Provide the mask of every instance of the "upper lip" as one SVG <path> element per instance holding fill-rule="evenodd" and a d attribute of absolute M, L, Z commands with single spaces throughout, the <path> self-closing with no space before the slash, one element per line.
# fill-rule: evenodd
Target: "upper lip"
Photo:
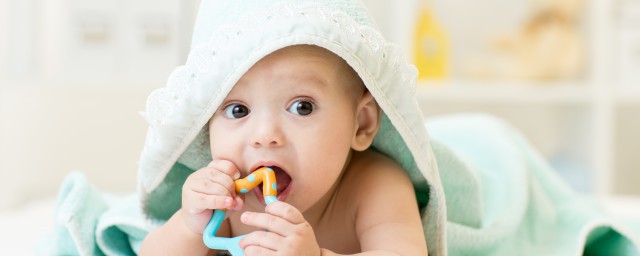
<path fill-rule="evenodd" d="M 258 168 L 263 167 L 276 167 L 280 169 L 281 170 L 286 172 L 284 168 L 278 163 L 273 161 L 262 161 L 255 164 L 251 167 L 250 172 L 251 173 L 257 170 Z"/>

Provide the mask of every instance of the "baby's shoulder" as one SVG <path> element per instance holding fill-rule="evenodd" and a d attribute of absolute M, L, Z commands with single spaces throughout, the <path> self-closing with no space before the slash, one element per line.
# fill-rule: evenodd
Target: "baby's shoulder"
<path fill-rule="evenodd" d="M 370 150 L 354 153 L 344 179 L 344 185 L 351 186 L 358 192 L 367 192 L 382 186 L 387 188 L 412 186 L 410 180 L 407 174 L 399 164 L 390 158 L 380 153 Z"/>

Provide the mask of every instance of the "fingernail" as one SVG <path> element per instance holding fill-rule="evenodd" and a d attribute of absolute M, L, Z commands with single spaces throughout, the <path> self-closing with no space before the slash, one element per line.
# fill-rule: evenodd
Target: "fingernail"
<path fill-rule="evenodd" d="M 225 206 L 228 207 L 232 206 L 233 202 L 234 201 L 230 198 L 226 198 L 224 201 Z"/>
<path fill-rule="evenodd" d="M 244 212 L 241 216 L 241 221 L 244 222 L 248 221 L 248 220 L 250 217 L 250 213 L 248 212 Z"/>
<path fill-rule="evenodd" d="M 234 177 L 234 179 L 239 179 L 240 177 L 240 172 L 235 172 Z"/>

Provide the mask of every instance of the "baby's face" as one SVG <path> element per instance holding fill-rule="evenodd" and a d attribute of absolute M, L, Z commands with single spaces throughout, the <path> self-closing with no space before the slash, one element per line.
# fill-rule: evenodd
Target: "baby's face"
<path fill-rule="evenodd" d="M 356 111 L 359 100 L 363 92 L 359 81 L 346 65 L 343 60 L 325 50 L 310 46 L 293 46 L 274 52 L 258 62 L 239 80 L 210 121 L 211 152 L 214 159 L 225 159 L 235 163 L 244 176 L 262 166 L 275 167 L 279 199 L 295 206 L 303 212 L 309 209 L 330 190 L 342 172 L 349 155 L 351 144 L 357 128 Z M 261 189 L 254 189 L 255 193 L 249 193 L 244 200 L 248 210 L 264 209 Z"/>

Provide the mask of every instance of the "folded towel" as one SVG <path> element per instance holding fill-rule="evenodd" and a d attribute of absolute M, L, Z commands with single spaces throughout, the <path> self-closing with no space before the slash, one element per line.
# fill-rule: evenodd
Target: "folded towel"
<path fill-rule="evenodd" d="M 69 175 L 63 183 L 58 197 L 54 229 L 53 233 L 41 240 L 38 250 L 40 254 L 47 255 L 133 255 L 137 254 L 141 241 L 152 228 L 156 227 L 143 216 L 137 195 L 132 195 L 121 197 L 98 191 L 86 178 L 82 173 L 74 172 Z"/>
<path fill-rule="evenodd" d="M 576 193 L 561 179 L 547 162 L 524 138 L 520 133 L 503 121 L 487 115 L 476 114 L 440 117 L 428 120 L 425 125 L 430 129 L 432 147 L 436 156 L 447 203 L 447 234 L 448 250 L 451 255 L 584 255 L 639 255 L 640 226 L 638 221 L 628 221 L 606 215 L 592 199 Z"/>

